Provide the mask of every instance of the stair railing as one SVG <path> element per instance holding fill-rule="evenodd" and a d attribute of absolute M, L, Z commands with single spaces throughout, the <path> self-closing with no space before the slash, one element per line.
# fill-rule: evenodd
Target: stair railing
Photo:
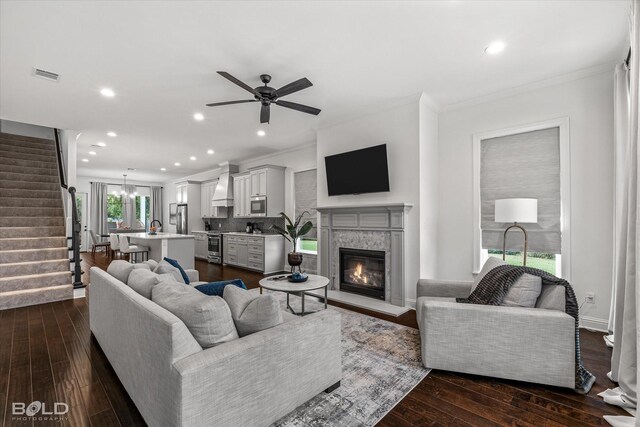
<path fill-rule="evenodd" d="M 67 247 L 72 254 L 69 262 L 73 264 L 72 276 L 73 275 L 73 289 L 85 288 L 85 286 L 82 281 L 82 276 L 80 252 L 81 236 L 81 222 L 79 218 L 76 195 L 76 188 L 72 186 L 68 187 L 65 171 L 63 154 L 59 136 L 59 130 L 55 127 L 54 132 L 58 167 L 60 183 L 63 193 L 63 201 L 64 199 L 64 189 L 69 194 L 71 203 L 71 236 L 66 238 L 71 241 L 71 247 Z M 66 203 L 63 203 L 65 215 L 66 219 Z"/>

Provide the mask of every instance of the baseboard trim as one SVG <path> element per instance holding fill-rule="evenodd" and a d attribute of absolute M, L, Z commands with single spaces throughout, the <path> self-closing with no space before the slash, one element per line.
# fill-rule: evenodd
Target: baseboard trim
<path fill-rule="evenodd" d="M 580 316 L 580 328 L 602 332 L 608 332 L 608 320 L 586 316 Z"/>

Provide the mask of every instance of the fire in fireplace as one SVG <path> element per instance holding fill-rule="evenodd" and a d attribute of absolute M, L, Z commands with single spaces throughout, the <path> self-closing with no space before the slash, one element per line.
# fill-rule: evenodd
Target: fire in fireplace
<path fill-rule="evenodd" d="M 385 252 L 359 249 L 343 248 L 339 248 L 340 276 L 340 290 L 359 294 L 383 300 L 385 299 Z"/>

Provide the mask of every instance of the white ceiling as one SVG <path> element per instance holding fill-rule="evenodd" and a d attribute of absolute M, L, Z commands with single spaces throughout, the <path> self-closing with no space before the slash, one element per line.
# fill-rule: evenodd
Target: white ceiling
<path fill-rule="evenodd" d="M 129 178 L 162 181 L 212 168 L 219 162 L 257 156 L 315 140 L 315 129 L 400 102 L 425 91 L 441 106 L 622 59 L 627 43 L 629 1 L 552 1 L 312 2 L 153 2 L 1 1 L 0 6 L 0 118 L 79 131 L 79 158 L 89 157 L 90 163 L 78 163 L 79 174 L 117 178 L 128 166 L 138 168 Z M 214 73 L 218 70 L 227 71 L 252 86 L 258 86 L 260 73 L 272 74 L 272 87 L 279 87 L 301 77 L 308 77 L 315 86 L 284 98 L 323 109 L 317 117 L 273 106 L 270 125 L 259 125 L 259 104 L 246 104 L 209 108 L 204 103 L 250 98 L 250 94 Z M 30 76 L 33 65 L 62 75 L 59 84 Z M 503 53 L 495 56 L 484 55 L 484 47 L 498 38 L 508 45 Z M 94 157 L 86 154 L 98 140 L 109 144 Z M 103 86 L 113 88 L 117 95 L 109 100 L 98 93 Z M 204 122 L 195 122 L 191 116 L 197 111 L 206 114 Z M 104 133 L 114 129 L 120 136 L 109 139 Z M 256 137 L 257 129 L 267 130 L 265 138 Z M 212 157 L 204 153 L 209 147 L 217 151 Z"/>

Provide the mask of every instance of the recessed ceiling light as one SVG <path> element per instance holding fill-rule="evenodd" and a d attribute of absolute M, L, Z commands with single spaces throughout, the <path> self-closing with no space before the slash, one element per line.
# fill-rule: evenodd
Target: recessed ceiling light
<path fill-rule="evenodd" d="M 106 143 L 102 142 L 98 142 L 96 145 L 100 147 L 105 147 L 106 145 Z"/>
<path fill-rule="evenodd" d="M 177 162 L 173 164 L 176 166 L 180 166 L 180 164 L 181 163 Z"/>
<path fill-rule="evenodd" d="M 266 132 L 263 130 L 258 130 L 257 133 L 258 136 L 262 136 L 261 137 L 266 135 Z"/>
<path fill-rule="evenodd" d="M 195 113 L 193 116 L 194 119 L 198 121 L 200 121 L 204 120 L 204 115 L 201 113 Z"/>
<path fill-rule="evenodd" d="M 496 54 L 504 50 L 505 46 L 505 44 L 501 41 L 493 41 L 485 50 L 485 52 L 489 54 Z"/>
<path fill-rule="evenodd" d="M 211 155 L 214 154 L 214 150 L 210 149 L 207 151 L 207 154 Z"/>
<path fill-rule="evenodd" d="M 89 162 L 89 160 L 85 158 L 81 159 L 82 162 Z"/>
<path fill-rule="evenodd" d="M 159 169 L 162 171 L 166 171 L 166 168 L 162 167 L 164 168 Z"/>
<path fill-rule="evenodd" d="M 102 88 L 100 91 L 101 94 L 106 97 L 113 97 L 115 96 L 115 92 L 112 89 L 108 88 Z"/>
<path fill-rule="evenodd" d="M 112 131 L 108 131 L 110 132 L 107 132 L 107 135 L 110 137 L 117 137 L 117 133 Z"/>
<path fill-rule="evenodd" d="M 94 151 L 89 151 L 90 156 L 91 155 L 94 155 L 94 157 L 97 153 Z"/>
<path fill-rule="evenodd" d="M 190 160 L 194 161 L 198 159 L 194 156 L 192 156 L 191 155 Z"/>

